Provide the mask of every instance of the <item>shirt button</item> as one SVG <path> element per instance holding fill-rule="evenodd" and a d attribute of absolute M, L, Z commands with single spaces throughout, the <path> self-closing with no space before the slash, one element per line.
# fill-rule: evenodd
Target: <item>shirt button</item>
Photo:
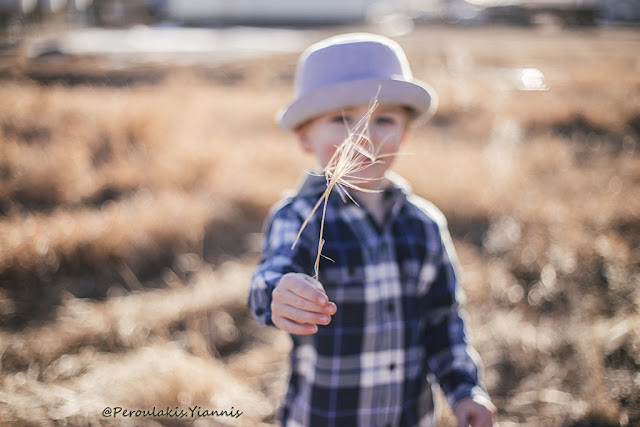
<path fill-rule="evenodd" d="M 395 370 L 396 365 L 394 364 L 396 363 L 391 363 L 389 366 L 389 370 L 391 371 Z"/>
<path fill-rule="evenodd" d="M 348 274 L 351 278 L 352 277 L 355 275 L 355 269 L 353 265 L 349 264 L 347 268 L 348 270 Z"/>
<path fill-rule="evenodd" d="M 387 312 L 391 313 L 393 312 L 395 307 L 393 303 L 388 303 L 387 308 Z"/>

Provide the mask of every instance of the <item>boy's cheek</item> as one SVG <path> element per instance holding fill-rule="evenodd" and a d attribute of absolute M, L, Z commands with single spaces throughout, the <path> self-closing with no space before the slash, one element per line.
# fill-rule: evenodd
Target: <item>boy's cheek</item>
<path fill-rule="evenodd" d="M 324 167 L 326 167 L 329 162 L 334 155 L 337 149 L 337 144 L 333 144 L 332 146 L 327 147 L 323 150 L 321 160 L 323 168 Z"/>

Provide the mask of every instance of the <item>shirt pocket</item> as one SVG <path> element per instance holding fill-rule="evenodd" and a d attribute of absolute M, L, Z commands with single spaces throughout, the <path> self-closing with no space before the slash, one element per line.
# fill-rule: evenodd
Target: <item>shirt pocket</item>
<path fill-rule="evenodd" d="M 340 261 L 332 262 L 328 261 L 321 264 L 319 278 L 330 301 L 334 302 L 337 307 L 337 312 L 332 318 L 332 322 L 327 326 L 330 328 L 352 328 L 356 327 L 361 328 L 367 323 L 365 305 L 366 304 L 365 295 L 366 278 L 363 267 L 339 262 Z"/>
<path fill-rule="evenodd" d="M 336 303 L 365 304 L 365 296 L 364 289 L 366 277 L 362 268 L 350 268 L 346 266 L 334 265 L 320 270 L 319 278 L 330 300 Z"/>

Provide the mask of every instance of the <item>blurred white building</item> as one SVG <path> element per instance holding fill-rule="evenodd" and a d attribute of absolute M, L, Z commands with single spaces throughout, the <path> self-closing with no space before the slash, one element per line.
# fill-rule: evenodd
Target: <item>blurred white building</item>
<path fill-rule="evenodd" d="M 171 20 L 187 23 L 219 22 L 223 23 L 244 22 L 277 23 L 338 23 L 363 21 L 372 17 L 405 11 L 409 1 L 403 0 L 254 0 L 166 0 L 164 7 L 164 15 Z"/>

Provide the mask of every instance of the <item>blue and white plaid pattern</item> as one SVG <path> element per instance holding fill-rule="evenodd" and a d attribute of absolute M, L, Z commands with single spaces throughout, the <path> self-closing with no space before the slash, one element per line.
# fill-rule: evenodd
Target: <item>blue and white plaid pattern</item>
<path fill-rule="evenodd" d="M 305 336 L 294 335 L 289 388 L 282 410 L 282 421 L 287 426 L 404 426 L 431 425 L 434 419 L 434 406 L 430 379 L 435 378 L 451 406 L 462 398 L 485 393 L 479 385 L 477 353 L 466 343 L 464 324 L 458 311 L 463 295 L 457 284 L 454 266 L 457 262 L 444 217 L 432 204 L 414 195 L 396 179 L 396 183 L 384 193 L 391 210 L 383 227 L 378 227 L 366 211 L 349 201 L 345 203 L 335 192 L 330 196 L 326 214 L 324 237 L 326 241 L 319 267 L 319 278 L 330 300 L 338 306 L 329 326 L 320 325 L 316 334 Z M 254 315 L 261 324 L 272 325 L 270 307 L 272 291 L 286 272 L 298 272 L 313 276 L 321 214 L 317 212 L 308 224 L 294 250 L 290 249 L 301 225 L 326 187 L 323 176 L 309 176 L 296 196 L 286 199 L 273 211 L 267 226 L 262 260 L 252 279 L 249 304 Z"/>

